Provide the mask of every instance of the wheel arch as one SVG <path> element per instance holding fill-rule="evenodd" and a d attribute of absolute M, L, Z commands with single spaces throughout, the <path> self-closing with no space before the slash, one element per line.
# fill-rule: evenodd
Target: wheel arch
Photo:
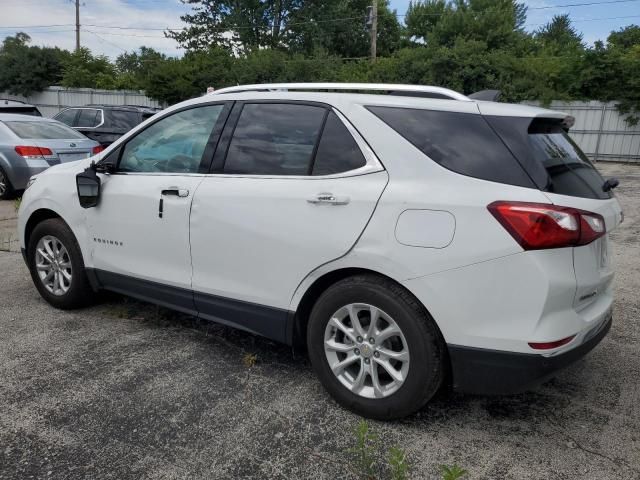
<path fill-rule="evenodd" d="M 306 290 L 291 315 L 289 337 L 294 348 L 302 350 L 306 350 L 306 333 L 309 316 L 313 307 L 318 299 L 327 288 L 339 281 L 357 275 L 370 275 L 382 278 L 395 284 L 413 296 L 417 301 L 434 320 L 435 326 L 442 337 L 442 332 L 436 320 L 430 313 L 427 307 L 405 286 L 397 280 L 387 275 L 371 269 L 359 267 L 342 267 L 325 273 L 316 279 Z"/>
<path fill-rule="evenodd" d="M 53 210 L 46 208 L 40 208 L 31 213 L 25 225 L 24 236 L 24 244 L 25 248 L 28 248 L 31 235 L 36 226 L 43 221 L 49 219 L 58 218 L 65 222 L 68 227 L 68 223 L 63 219 L 63 217 Z"/>

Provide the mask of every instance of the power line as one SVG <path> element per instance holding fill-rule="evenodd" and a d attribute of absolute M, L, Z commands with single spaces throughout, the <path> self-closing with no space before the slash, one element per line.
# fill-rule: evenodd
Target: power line
<path fill-rule="evenodd" d="M 82 30 L 93 35 L 104 42 L 119 49 L 124 52 L 127 52 L 127 50 L 119 45 L 116 44 L 105 39 L 93 31 L 82 28 Z"/>
<path fill-rule="evenodd" d="M 629 3 L 638 1 L 640 0 L 612 0 L 608 1 L 599 1 L 584 3 L 579 3 L 559 5 L 555 5 L 535 7 L 528 7 L 527 10 L 535 10 L 550 9 L 570 7 L 583 6 L 605 5 L 608 4 Z"/>
<path fill-rule="evenodd" d="M 640 15 L 632 15 L 630 16 L 607 17 L 605 17 L 586 19 L 571 20 L 572 23 L 577 23 L 594 21 L 613 20 L 623 19 L 640 18 Z M 538 26 L 545 25 L 548 23 L 538 23 L 534 24 L 525 24 L 525 26 Z"/>

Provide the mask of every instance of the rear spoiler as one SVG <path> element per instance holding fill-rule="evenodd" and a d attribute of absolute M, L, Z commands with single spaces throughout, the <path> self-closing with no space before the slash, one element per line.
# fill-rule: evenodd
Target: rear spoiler
<path fill-rule="evenodd" d="M 468 95 L 469 99 L 484 101 L 491 101 L 495 102 L 498 101 L 501 95 L 501 90 L 482 90 Z"/>

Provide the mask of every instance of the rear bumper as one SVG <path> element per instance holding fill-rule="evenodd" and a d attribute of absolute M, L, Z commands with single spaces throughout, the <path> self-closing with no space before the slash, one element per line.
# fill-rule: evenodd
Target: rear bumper
<path fill-rule="evenodd" d="M 453 380 L 453 389 L 458 392 L 488 395 L 521 393 L 539 384 L 552 377 L 554 373 L 580 359 L 590 351 L 607 335 L 612 323 L 612 317 L 610 316 L 585 336 L 583 343 L 567 352 L 555 356 L 545 357 L 541 355 L 498 351 L 478 348 L 449 345 L 449 351 L 451 363 Z"/>

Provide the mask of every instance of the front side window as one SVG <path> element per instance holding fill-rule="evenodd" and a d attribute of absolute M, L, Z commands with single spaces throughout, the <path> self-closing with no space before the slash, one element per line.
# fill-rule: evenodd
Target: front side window
<path fill-rule="evenodd" d="M 323 107 L 295 104 L 245 104 L 236 125 L 229 147 L 224 167 L 224 173 L 232 174 L 277 175 L 308 175 L 315 147 L 327 110 Z"/>
<path fill-rule="evenodd" d="M 90 128 L 94 128 L 98 126 L 102 121 L 102 114 L 100 110 L 96 109 L 81 109 L 78 116 L 76 126 L 79 127 Z"/>
<path fill-rule="evenodd" d="M 61 123 L 50 121 L 6 121 L 5 124 L 10 129 L 19 137 L 23 139 L 87 139 L 83 135 Z"/>
<path fill-rule="evenodd" d="M 224 105 L 209 105 L 182 111 L 163 118 L 142 131 L 125 144 L 119 164 L 118 170 L 124 172 L 144 172 L 197 173 L 199 168 L 203 153 L 213 129 Z"/>

